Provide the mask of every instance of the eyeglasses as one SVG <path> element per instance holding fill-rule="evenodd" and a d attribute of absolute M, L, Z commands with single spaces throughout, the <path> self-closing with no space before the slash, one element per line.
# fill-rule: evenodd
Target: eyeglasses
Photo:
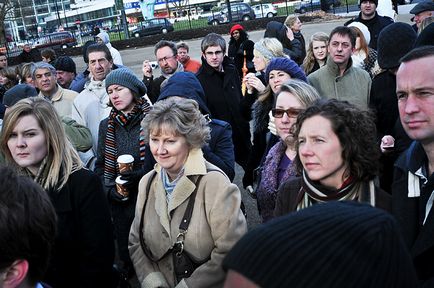
<path fill-rule="evenodd" d="M 285 113 L 286 113 L 289 118 L 295 118 L 304 110 L 302 109 L 297 109 L 293 108 L 285 109 L 280 109 L 276 108 L 271 110 L 272 112 L 272 116 L 276 118 L 282 118 Z"/>
<path fill-rule="evenodd" d="M 221 51 L 214 51 L 216 52 L 209 51 L 204 53 L 208 56 L 211 57 L 214 55 L 217 56 L 221 56 L 223 52 L 224 51 L 219 50 Z"/>
<path fill-rule="evenodd" d="M 170 56 L 167 56 L 160 59 L 157 59 L 158 63 L 160 64 L 166 62 L 170 59 L 174 58 L 176 56 L 174 55 Z"/>

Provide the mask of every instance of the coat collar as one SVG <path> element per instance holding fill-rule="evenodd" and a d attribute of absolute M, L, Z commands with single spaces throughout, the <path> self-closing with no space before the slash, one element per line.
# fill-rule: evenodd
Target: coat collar
<path fill-rule="evenodd" d="M 52 102 L 52 103 L 55 102 L 60 101 L 62 98 L 64 93 L 64 89 L 58 84 L 56 84 L 57 88 L 57 89 L 56 93 L 53 94 L 48 97 L 44 95 L 40 90 L 39 95 L 39 96 Z"/>
<path fill-rule="evenodd" d="M 171 202 L 167 203 L 165 191 L 161 181 L 157 181 L 156 192 L 155 210 L 160 218 L 160 223 L 168 233 L 170 236 L 170 229 L 171 213 L 178 207 L 188 199 L 196 187 L 195 182 L 198 175 L 205 175 L 207 172 L 205 161 L 201 149 L 196 148 L 191 150 L 184 166 L 184 175 L 179 180 L 172 193 L 173 196 Z M 157 179 L 161 179 L 161 166 L 157 163 L 154 168 L 157 173 Z"/>
<path fill-rule="evenodd" d="M 328 56 L 327 59 L 325 66 L 331 72 L 334 77 L 343 77 L 347 74 L 349 70 L 353 65 L 352 57 L 349 58 L 346 69 L 345 70 L 343 76 L 340 76 L 340 71 L 338 66 L 331 58 L 331 56 Z"/>

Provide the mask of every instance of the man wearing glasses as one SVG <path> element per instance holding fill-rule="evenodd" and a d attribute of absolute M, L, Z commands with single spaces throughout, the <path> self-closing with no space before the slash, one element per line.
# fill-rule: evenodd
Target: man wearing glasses
<path fill-rule="evenodd" d="M 160 40 L 155 46 L 154 53 L 157 59 L 158 64 L 161 70 L 161 76 L 154 79 L 151 65 L 148 59 L 143 62 L 142 72 L 144 76 L 143 79 L 143 83 L 146 85 L 148 93 L 147 94 L 152 103 L 155 103 L 158 98 L 160 94 L 161 85 L 165 80 L 170 78 L 173 74 L 177 72 L 184 71 L 183 65 L 177 61 L 177 51 L 176 44 L 173 42 L 164 40 Z"/>
<path fill-rule="evenodd" d="M 250 134 L 248 122 L 243 118 L 240 111 L 244 101 L 241 91 L 241 84 L 240 77 L 232 61 L 225 55 L 226 51 L 226 41 L 219 35 L 214 33 L 210 33 L 201 41 L 202 59 L 202 66 L 198 72 L 197 76 L 205 92 L 205 101 L 213 118 L 223 120 L 231 124 L 233 133 L 232 137 L 234 145 L 235 155 L 235 161 L 245 169 L 251 145 L 250 138 Z"/>

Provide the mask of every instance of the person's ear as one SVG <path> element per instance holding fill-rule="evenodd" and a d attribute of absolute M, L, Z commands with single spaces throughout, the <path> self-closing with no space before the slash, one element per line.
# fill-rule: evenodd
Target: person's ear
<path fill-rule="evenodd" d="M 19 285 L 25 281 L 28 272 L 29 266 L 29 264 L 27 260 L 15 260 L 11 265 L 5 272 L 3 276 L 2 274 L 3 280 L 3 288 L 14 288 L 19 287 Z"/>

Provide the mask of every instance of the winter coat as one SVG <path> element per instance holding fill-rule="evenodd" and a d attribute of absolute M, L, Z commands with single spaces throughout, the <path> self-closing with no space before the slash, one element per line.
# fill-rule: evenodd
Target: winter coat
<path fill-rule="evenodd" d="M 241 195 L 236 185 L 230 183 L 229 179 L 215 166 L 205 161 L 200 149 L 192 149 L 184 166 L 184 173 L 177 183 L 172 193 L 173 197 L 171 202 L 167 203 L 166 194 L 161 178 L 161 167 L 157 164 L 154 170 L 143 177 L 140 183 L 135 216 L 131 229 L 129 243 L 130 255 L 136 270 L 138 279 L 142 287 L 186 287 L 203 288 L 222 287 L 226 275 L 221 266 L 223 259 L 232 247 L 247 231 L 246 222 L 240 210 Z M 144 241 L 152 254 L 156 258 L 160 258 L 175 242 L 179 233 L 179 226 L 187 205 L 190 196 L 196 188 L 196 181 L 199 175 L 204 175 L 198 185 L 192 216 L 184 242 L 184 251 L 188 252 L 196 262 L 207 261 L 198 267 L 189 278 L 185 278 L 177 284 L 174 275 L 172 254 L 167 256 L 156 263 L 152 262 L 144 253 L 140 244 L 139 233 L 143 233 Z M 143 231 L 139 230 L 141 216 L 146 195 L 147 183 L 153 173 L 157 173 L 151 183 L 144 215 Z"/>
<path fill-rule="evenodd" d="M 245 167 L 251 146 L 249 124 L 241 115 L 242 106 L 245 105 L 243 97 L 241 93 L 241 83 L 234 66 L 226 56 L 223 62 L 223 72 L 220 72 L 211 67 L 203 57 L 202 60 L 202 66 L 197 75 L 205 93 L 205 103 L 209 110 L 213 118 L 228 122 L 232 128 L 232 137 L 235 150 L 235 159 L 241 166 Z"/>
<path fill-rule="evenodd" d="M 428 159 L 424 149 L 421 143 L 414 141 L 408 150 L 402 154 L 395 164 L 394 177 L 392 188 L 392 213 L 397 219 L 401 229 L 404 240 L 411 254 L 416 271 L 423 287 L 433 287 L 434 283 L 434 271 L 432 268 L 434 265 L 434 211 L 432 207 L 430 211 L 426 216 L 426 208 L 430 197 L 432 197 L 434 188 L 434 174 L 427 176 Z"/>
<path fill-rule="evenodd" d="M 270 21 L 267 25 L 265 30 L 264 37 L 277 38 L 282 44 L 284 49 L 284 53 L 288 55 L 294 61 L 299 65 L 303 62 L 302 57 L 303 53 L 303 49 L 305 49 L 297 38 L 294 38 L 291 42 L 286 35 L 286 26 L 282 23 L 275 21 Z"/>
<path fill-rule="evenodd" d="M 231 39 L 229 43 L 228 50 L 228 57 L 233 60 L 239 76 L 241 80 L 243 76 L 242 70 L 244 63 L 244 51 L 246 54 L 246 65 L 248 69 L 247 73 L 251 72 L 254 73 L 255 71 L 253 64 L 253 58 L 254 42 L 248 39 L 242 42 L 236 41 L 235 39 Z"/>
<path fill-rule="evenodd" d="M 371 84 L 371 79 L 366 71 L 353 66 L 351 58 L 350 57 L 347 68 L 342 76 L 339 76 L 340 73 L 338 65 L 334 63 L 332 59 L 328 59 L 326 64 L 314 73 L 309 74 L 308 81 L 318 92 L 321 97 L 329 99 L 334 98 L 343 101 L 347 101 L 364 109 L 368 107 Z"/>
<path fill-rule="evenodd" d="M 377 50 L 377 47 L 378 37 L 382 29 L 391 24 L 395 22 L 390 18 L 385 16 L 380 16 L 376 11 L 374 18 L 373 18 L 369 20 L 363 20 L 361 17 L 361 12 L 360 12 L 357 18 L 356 18 L 352 21 L 345 23 L 348 24 L 354 21 L 360 22 L 368 27 L 368 29 L 370 33 L 370 41 L 369 45 L 372 49 Z"/>
<path fill-rule="evenodd" d="M 40 91 L 38 96 L 49 100 L 53 105 L 56 111 L 59 115 L 60 116 L 71 117 L 72 115 L 73 106 L 73 102 L 76 97 L 78 94 L 77 92 L 67 89 L 62 88 L 61 86 L 57 84 L 57 92 L 49 98 L 48 98 L 41 92 Z"/>
<path fill-rule="evenodd" d="M 282 141 L 278 141 L 269 151 L 264 162 L 261 173 L 261 180 L 256 191 L 257 198 L 260 214 L 264 223 L 272 219 L 274 214 L 275 205 L 279 184 L 282 183 L 289 178 L 295 178 L 296 173 L 292 166 L 292 160 L 282 178 L 283 179 L 278 179 L 279 175 L 279 169 L 280 163 L 285 153 L 286 147 Z"/>
<path fill-rule="evenodd" d="M 42 57 L 40 51 L 36 48 L 34 48 L 29 51 L 31 52 L 27 52 L 23 50 L 21 54 L 18 55 L 18 57 L 19 63 L 23 63 L 38 62 L 42 61 Z"/>
<path fill-rule="evenodd" d="M 277 194 L 276 204 L 274 212 L 274 216 L 277 217 L 284 215 L 297 210 L 297 204 L 304 200 L 300 198 L 299 192 L 303 186 L 306 186 L 303 176 L 295 179 L 290 179 L 280 185 Z M 360 189 L 358 193 L 358 200 L 356 201 L 369 203 L 367 198 L 369 197 L 371 187 L 373 187 L 375 207 L 391 212 L 391 196 L 373 184 L 373 181 L 366 181 L 361 183 Z M 323 186 L 315 182 L 314 187 L 324 194 L 333 192 L 330 191 L 326 192 L 321 190 Z M 331 199 L 323 201 L 335 201 L 336 197 Z"/>
<path fill-rule="evenodd" d="M 301 55 L 299 59 L 296 60 L 298 61 L 293 60 L 300 66 L 302 65 L 307 53 L 306 50 L 306 44 L 305 39 L 302 33 L 300 31 L 298 32 L 293 32 L 294 36 L 294 38 L 300 41 L 301 47 Z"/>
<path fill-rule="evenodd" d="M 47 191 L 55 208 L 58 219 L 57 224 L 58 230 L 54 245 L 54 249 L 47 273 L 43 281 L 53 287 L 71 288 L 80 287 L 109 287 L 110 279 L 114 257 L 114 244 L 113 233 L 109 209 L 99 177 L 86 169 L 83 168 L 71 174 L 65 186 L 59 191 Z"/>
<path fill-rule="evenodd" d="M 116 49 L 111 45 L 109 35 L 104 30 L 97 35 L 95 36 L 99 38 L 100 38 L 107 47 L 108 48 L 113 59 L 113 63 L 117 65 L 123 65 L 123 62 L 120 54 L 118 50 Z"/>

